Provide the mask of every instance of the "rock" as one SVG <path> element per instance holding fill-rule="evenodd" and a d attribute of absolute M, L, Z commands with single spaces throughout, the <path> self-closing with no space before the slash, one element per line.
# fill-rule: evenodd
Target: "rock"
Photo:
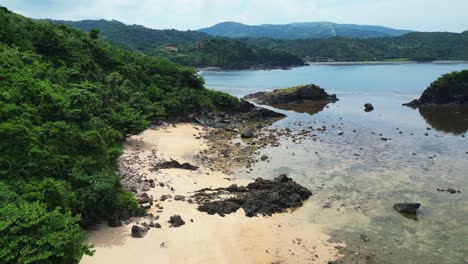
<path fill-rule="evenodd" d="M 179 195 L 175 195 L 174 200 L 179 201 L 185 201 L 185 196 Z"/>
<path fill-rule="evenodd" d="M 207 189 L 198 191 L 194 198 L 199 204 L 198 210 L 212 215 L 217 214 L 221 216 L 235 212 L 240 208 L 244 209 L 246 216 L 251 217 L 259 215 L 270 215 L 283 212 L 290 208 L 297 208 L 302 206 L 304 200 L 308 199 L 312 194 L 309 190 L 301 186 L 284 174 L 272 180 L 266 180 L 259 178 L 253 182 L 244 187 L 239 187 L 235 185 L 225 188 L 219 188 L 215 190 Z"/>
<path fill-rule="evenodd" d="M 361 234 L 360 237 L 361 241 L 365 242 L 369 242 L 370 240 L 368 236 L 366 235 Z"/>
<path fill-rule="evenodd" d="M 374 106 L 370 103 L 366 103 L 364 106 L 365 108 L 365 112 L 372 112 L 374 110 Z"/>
<path fill-rule="evenodd" d="M 266 161 L 268 158 L 268 156 L 264 155 L 262 155 L 261 158 L 262 161 Z"/>
<path fill-rule="evenodd" d="M 175 216 L 171 216 L 169 221 L 168 221 L 171 225 L 171 227 L 179 227 L 183 225 L 185 225 L 185 223 L 183 219 L 182 219 L 180 215 L 173 215 Z"/>
<path fill-rule="evenodd" d="M 162 195 L 159 200 L 162 201 L 167 201 L 165 200 L 170 199 L 173 197 L 170 195 Z"/>
<path fill-rule="evenodd" d="M 154 228 L 160 229 L 161 227 L 162 226 L 158 223 L 154 223 Z"/>
<path fill-rule="evenodd" d="M 416 213 L 418 209 L 421 205 L 420 203 L 398 203 L 394 205 L 394 209 L 401 213 L 413 214 L 417 214 Z"/>
<path fill-rule="evenodd" d="M 182 164 L 177 161 L 173 160 L 169 161 L 162 162 L 154 166 L 151 170 L 152 171 L 157 171 L 161 169 L 172 169 L 172 168 L 188 170 L 196 170 L 199 168 L 196 166 L 192 165 L 188 163 L 184 163 Z"/>
<path fill-rule="evenodd" d="M 448 192 L 452 194 L 454 194 L 458 192 L 456 190 L 452 188 L 448 188 L 447 191 Z"/>
<path fill-rule="evenodd" d="M 148 203 L 150 200 L 150 198 L 148 194 L 147 193 L 143 193 L 139 198 L 138 196 L 138 203 L 141 204 Z"/>
<path fill-rule="evenodd" d="M 246 131 L 245 131 L 241 134 L 241 138 L 248 139 L 256 137 L 254 136 L 256 135 L 252 132 L 254 131 L 248 130 Z"/>
<path fill-rule="evenodd" d="M 148 231 L 148 228 L 136 225 L 135 224 L 132 228 L 131 233 L 132 237 L 138 238 L 142 238 L 145 237 Z"/>
<path fill-rule="evenodd" d="M 151 208 L 151 204 L 149 203 L 143 203 L 145 204 L 140 204 L 140 208 L 144 209 L 147 210 L 145 209 L 150 209 Z"/>
<path fill-rule="evenodd" d="M 335 95 L 330 95 L 323 89 L 318 86 L 311 84 L 312 85 L 307 85 L 275 90 L 271 92 L 261 92 L 248 95 L 243 98 L 257 103 L 270 105 L 274 104 L 289 103 L 297 103 L 307 101 L 330 101 L 334 102 L 338 100 Z"/>

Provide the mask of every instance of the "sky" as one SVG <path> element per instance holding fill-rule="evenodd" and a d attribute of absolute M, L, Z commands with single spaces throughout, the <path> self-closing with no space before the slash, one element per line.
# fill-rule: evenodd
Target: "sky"
<path fill-rule="evenodd" d="M 224 21 L 234 21 L 252 25 L 263 24 L 282 24 L 296 22 L 312 22 L 323 21 L 354 24 L 377 25 L 420 31 L 443 31 L 460 32 L 468 30 L 468 0 L 317 0 L 0 0 L 0 5 L 4 6 L 17 13 L 34 18 L 46 18 L 62 20 L 103 19 L 109 20 L 114 19 L 129 24 L 137 24 L 156 29 L 162 29 L 173 28 L 181 30 L 205 28 Z"/>

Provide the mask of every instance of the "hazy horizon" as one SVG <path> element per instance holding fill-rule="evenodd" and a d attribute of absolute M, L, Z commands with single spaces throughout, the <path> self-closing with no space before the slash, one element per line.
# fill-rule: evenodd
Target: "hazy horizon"
<path fill-rule="evenodd" d="M 136 2 L 129 0 L 87 0 L 75 1 L 41 0 L 34 1 L 22 0 L 2 0 L 0 4 L 19 14 L 38 19 L 76 20 L 97 19 L 116 20 L 128 24 L 136 24 L 155 29 L 165 29 L 194 30 L 212 26 L 218 23 L 228 21 L 237 22 L 250 25 L 273 24 L 283 24 L 307 22 L 328 22 L 344 24 L 371 25 L 418 31 L 438 31 L 461 32 L 468 29 L 468 3 L 464 0 L 447 0 L 442 4 L 437 0 L 398 0 L 389 2 L 381 0 L 350 0 L 343 3 L 337 0 L 317 0 L 313 1 L 301 0 L 261 0 L 253 1 L 243 0 L 239 1 L 231 0 L 144 0 Z"/>

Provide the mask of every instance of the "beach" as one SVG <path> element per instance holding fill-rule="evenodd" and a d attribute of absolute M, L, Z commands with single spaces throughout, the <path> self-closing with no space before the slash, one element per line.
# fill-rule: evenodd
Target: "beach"
<path fill-rule="evenodd" d="M 148 213 L 152 213 L 162 227 L 158 229 L 151 228 L 145 238 L 132 238 L 131 229 L 134 224 L 145 221 L 145 218 L 132 218 L 132 222 L 120 227 L 111 228 L 104 224 L 97 230 L 89 232 L 88 242 L 94 245 L 95 253 L 93 257 L 84 257 L 81 264 L 97 263 L 101 264 L 114 263 L 240 263 L 327 263 L 340 257 L 338 250 L 345 245 L 328 242 L 330 237 L 318 225 L 309 223 L 306 212 L 311 203 L 306 201 L 303 207 L 286 213 L 276 214 L 270 217 L 246 217 L 242 209 L 222 217 L 198 211 L 196 204 L 170 199 L 163 201 L 158 200 L 163 195 L 181 195 L 188 198 L 196 191 L 205 188 L 227 187 L 233 184 L 244 185 L 251 181 L 237 178 L 233 175 L 227 175 L 221 172 L 212 171 L 207 164 L 198 164 L 195 156 L 203 150 L 207 150 L 208 146 L 204 138 L 206 131 L 203 127 L 190 124 L 178 124 L 153 127 L 138 135 L 130 137 L 125 144 L 125 150 L 120 160 L 159 184 L 147 192 L 155 201 Z M 171 160 L 201 166 L 196 170 L 170 169 L 150 170 L 156 162 Z M 174 215 L 180 215 L 186 224 L 177 228 L 171 227 L 167 220 Z M 139 162 L 133 162 L 137 158 Z"/>

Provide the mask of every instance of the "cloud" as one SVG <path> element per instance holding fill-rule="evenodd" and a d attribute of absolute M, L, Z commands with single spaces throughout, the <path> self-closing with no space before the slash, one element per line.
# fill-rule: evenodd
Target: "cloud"
<path fill-rule="evenodd" d="M 425 31 L 462 31 L 468 29 L 468 0 L 462 0 L 364 0 L 196 0 L 71 0 L 67 1 L 57 0 L 0 0 L 0 4 L 27 16 L 35 18 L 45 18 L 75 20 L 90 19 L 115 19 L 130 24 L 140 24 L 154 28 L 165 28 L 194 29 L 210 26 L 218 22 L 227 21 L 236 21 L 251 24 L 271 24 L 314 21 L 327 21 L 343 23 L 370 24 Z"/>

